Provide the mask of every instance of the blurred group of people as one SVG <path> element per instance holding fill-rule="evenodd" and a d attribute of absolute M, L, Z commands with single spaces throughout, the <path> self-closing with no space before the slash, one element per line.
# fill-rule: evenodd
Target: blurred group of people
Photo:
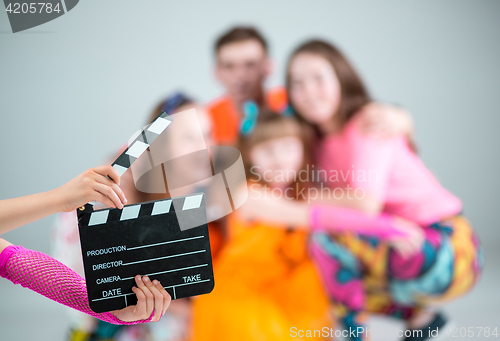
<path fill-rule="evenodd" d="M 148 123 L 162 110 L 172 115 L 195 107 L 206 146 L 233 145 L 240 150 L 247 175 L 248 198 L 243 207 L 209 225 L 216 288 L 210 294 L 172 301 L 164 317 L 159 322 L 126 326 L 113 325 L 72 310 L 68 340 L 77 341 L 117 340 L 188 341 L 331 339 L 336 328 L 349 331 L 364 328 L 368 314 L 379 314 L 405 320 L 409 332 L 443 327 L 448 320 L 436 307 L 469 291 L 478 280 L 482 266 L 481 247 L 475 232 L 463 214 L 461 200 L 442 187 L 418 157 L 413 139 L 413 121 L 408 111 L 403 108 L 373 101 L 361 78 L 341 51 L 329 42 L 314 39 L 300 44 L 289 56 L 283 87 L 267 89 L 264 84 L 274 69 L 266 40 L 254 27 L 234 27 L 219 37 L 214 45 L 215 75 L 226 91 L 208 104 L 200 103 L 183 93 L 172 94 L 159 104 L 144 123 Z M 84 276 L 75 212 L 58 214 L 52 237 L 54 257 Z M 168 197 L 170 193 L 147 193 L 137 190 L 131 171 L 122 175 L 120 186 L 131 204 Z M 191 138 L 176 130 L 176 143 L 167 143 L 165 148 L 181 148 Z M 304 179 L 296 175 L 313 169 L 323 176 Z M 401 335 L 408 340 L 424 340 L 428 336 L 425 331 L 421 337 L 412 333 Z M 363 333 L 343 333 L 344 337 L 359 340 L 367 338 Z M 197 171 L 194 166 L 180 172 Z"/>

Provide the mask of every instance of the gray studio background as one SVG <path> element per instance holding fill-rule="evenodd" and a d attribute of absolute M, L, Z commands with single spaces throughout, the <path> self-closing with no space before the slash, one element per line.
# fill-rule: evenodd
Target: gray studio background
<path fill-rule="evenodd" d="M 143 126 L 147 115 L 164 96 L 177 89 L 185 90 L 204 103 L 221 93 L 212 73 L 214 38 L 233 24 L 255 24 L 269 39 L 276 68 L 268 86 L 282 85 L 284 64 L 289 53 L 299 42 L 311 37 L 327 38 L 340 46 L 359 70 L 376 99 L 402 104 L 412 112 L 417 126 L 417 140 L 421 157 L 447 188 L 463 199 L 466 214 L 476 227 L 486 247 L 486 272 L 478 288 L 463 300 L 452 303 L 446 309 L 460 327 L 500 327 L 500 299 L 496 286 L 500 278 L 498 260 L 500 236 L 498 217 L 500 122 L 498 103 L 500 88 L 500 1 L 382 1 L 372 2 L 350 1 L 164 1 L 84 0 L 63 17 L 27 31 L 12 35 L 5 11 L 0 11 L 0 200 L 52 189 L 61 185 L 86 169 L 99 165 L 122 145 L 134 131 Z M 0 283 L 0 340 L 62 340 L 66 331 L 67 320 L 65 308 L 2 279 Z M 55 217 L 49 217 L 4 235 L 11 242 L 49 253 L 50 228 Z M 383 329 L 386 323 L 377 319 L 373 324 Z"/>

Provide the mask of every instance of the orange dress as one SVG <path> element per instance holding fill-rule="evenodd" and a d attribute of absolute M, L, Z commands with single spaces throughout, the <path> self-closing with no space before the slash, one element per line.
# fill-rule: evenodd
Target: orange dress
<path fill-rule="evenodd" d="M 317 273 L 307 253 L 307 234 L 303 231 L 294 231 L 256 221 L 248 222 L 240 218 L 236 212 L 228 216 L 228 241 L 214 261 L 215 289 L 209 294 L 193 298 L 193 313 L 192 340 L 201 341 L 247 341 L 264 340 L 268 341 L 297 340 L 290 331 L 295 327 L 297 331 L 331 329 L 333 325 L 328 312 L 329 303 Z M 322 337 L 311 338 L 306 340 L 318 340 Z"/>
<path fill-rule="evenodd" d="M 240 120 L 240 115 L 233 103 L 229 98 L 223 96 L 206 105 L 209 112 L 213 123 L 213 132 L 216 143 L 220 145 L 233 145 L 236 141 L 238 135 Z M 287 104 L 287 97 L 285 89 L 280 87 L 268 91 L 266 95 L 266 105 L 272 110 L 279 112 L 283 111 Z"/>

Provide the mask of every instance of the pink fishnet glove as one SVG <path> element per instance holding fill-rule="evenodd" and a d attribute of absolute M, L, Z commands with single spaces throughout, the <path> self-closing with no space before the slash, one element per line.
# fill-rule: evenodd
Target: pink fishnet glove
<path fill-rule="evenodd" d="M 91 310 L 89 306 L 85 280 L 75 272 L 58 261 L 47 255 L 36 251 L 26 249 L 22 246 L 10 245 L 0 253 L 0 276 L 9 280 L 15 284 L 19 284 L 57 302 L 109 323 L 123 325 L 130 325 L 150 322 L 154 315 L 154 310 L 148 319 L 131 322 L 122 321 L 109 312 L 103 313 L 96 313 Z"/>
<path fill-rule="evenodd" d="M 409 233 L 397 227 L 398 221 L 393 216 L 383 213 L 376 216 L 371 216 L 357 210 L 330 205 L 324 205 L 318 204 L 312 206 L 309 212 L 309 220 L 312 231 L 320 231 L 337 233 L 346 232 L 351 232 L 368 235 L 390 240 L 394 238 L 405 237 L 411 236 Z"/>

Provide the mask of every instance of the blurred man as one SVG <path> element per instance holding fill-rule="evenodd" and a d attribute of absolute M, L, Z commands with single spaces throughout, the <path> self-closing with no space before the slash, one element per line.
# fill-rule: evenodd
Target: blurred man
<path fill-rule="evenodd" d="M 219 82 L 224 86 L 225 93 L 220 97 L 207 105 L 214 124 L 214 134 L 217 144 L 232 145 L 237 139 L 240 121 L 243 116 L 241 108 L 243 103 L 248 100 L 254 100 L 261 107 L 266 107 L 279 112 L 285 109 L 287 100 L 285 88 L 278 88 L 268 91 L 264 90 L 264 83 L 267 77 L 271 74 L 272 66 L 268 53 L 268 46 L 266 41 L 256 29 L 251 27 L 234 27 L 217 39 L 215 46 L 215 55 L 216 59 L 215 74 Z"/>

